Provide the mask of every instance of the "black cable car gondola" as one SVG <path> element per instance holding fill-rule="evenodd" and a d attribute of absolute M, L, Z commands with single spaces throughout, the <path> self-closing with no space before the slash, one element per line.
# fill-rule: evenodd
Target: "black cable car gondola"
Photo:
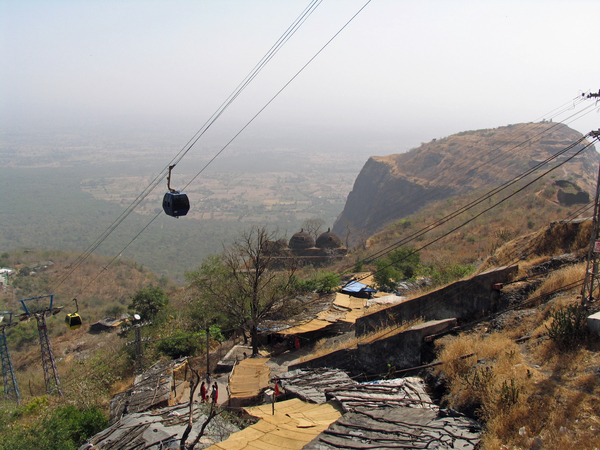
<path fill-rule="evenodd" d="M 189 200 L 186 194 L 180 191 L 175 190 L 170 187 L 171 170 L 175 166 L 169 166 L 168 185 L 169 192 L 165 193 L 163 200 L 163 209 L 168 216 L 176 217 L 185 216 L 188 212 L 190 208 Z"/>
<path fill-rule="evenodd" d="M 75 313 L 71 313 L 66 315 L 65 320 L 65 322 L 68 327 L 72 330 L 78 329 L 82 324 L 82 319 L 80 315 L 78 313 L 78 306 L 77 299 L 72 300 L 74 301 L 76 305 L 76 309 Z"/>

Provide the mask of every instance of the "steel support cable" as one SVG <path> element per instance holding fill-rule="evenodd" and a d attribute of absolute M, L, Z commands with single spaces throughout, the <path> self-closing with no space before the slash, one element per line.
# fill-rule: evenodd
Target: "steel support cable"
<path fill-rule="evenodd" d="M 476 170 L 481 166 L 489 164 L 498 159 L 516 150 L 526 144 L 534 142 L 534 140 L 552 132 L 555 128 L 565 124 L 557 121 L 554 125 L 525 140 L 520 142 L 509 149 L 500 152 L 490 159 L 484 160 L 482 159 L 490 155 L 490 153 L 486 153 L 479 158 L 480 163 L 475 166 L 469 165 L 473 163 L 466 162 L 462 165 L 457 165 L 454 171 L 458 171 L 463 168 L 470 168 L 465 172 L 463 176 L 454 181 L 458 183 L 466 178 L 472 172 Z M 392 220 L 403 211 L 410 210 L 415 206 L 423 203 L 423 201 L 433 201 L 440 198 L 440 194 L 431 190 L 430 192 L 422 196 L 416 197 L 411 201 L 407 202 L 403 200 L 399 200 L 391 204 L 386 208 L 386 212 L 382 215 L 377 216 L 377 223 L 384 224 L 388 219 Z M 586 115 L 592 111 L 584 112 L 595 105 L 591 105 L 573 114 L 564 120 L 574 119 L 567 123 L 578 119 L 577 115 Z M 512 140 L 515 141 L 521 136 L 525 135 L 531 130 L 535 131 L 539 123 L 532 123 Z M 438 176 L 443 172 L 440 170 L 432 176 Z M 440 186 L 439 189 L 447 188 L 447 186 Z M 394 208 L 394 206 L 401 206 L 400 208 Z M 577 97 L 573 103 L 577 103 Z M 580 103 L 586 99 L 578 101 Z"/>
<path fill-rule="evenodd" d="M 422 247 L 416 250 L 409 255 L 407 257 L 413 254 L 450 234 L 460 228 L 471 222 L 486 212 L 494 208 L 508 199 L 519 193 L 549 173 L 560 167 L 564 164 L 569 161 L 593 144 L 590 143 L 568 158 L 554 167 L 548 170 L 511 194 L 487 208 L 462 224 L 458 226 Z M 386 248 L 386 251 L 373 258 L 370 258 L 370 261 L 384 256 L 402 245 L 419 237 L 432 229 L 424 228 L 424 231 L 417 236 L 409 239 L 404 239 Z M 463 211 L 458 214 L 455 214 L 452 218 L 456 217 L 466 211 Z M 491 195 L 484 199 L 484 200 L 491 197 Z M 441 223 L 444 223 L 451 219 L 449 219 Z M 517 181 L 515 181 L 510 184 L 513 184 Z"/>
<path fill-rule="evenodd" d="M 391 263 L 379 269 L 382 270 L 406 259 L 410 256 L 444 238 L 478 218 L 482 215 L 509 199 L 516 195 L 537 181 L 566 163 L 584 151 L 593 144 L 589 143 L 574 154 L 542 174 L 515 191 L 474 216 L 466 221 L 440 236 L 434 239 L 428 243 L 414 250 L 405 257 Z M 411 240 L 403 240 L 393 245 L 388 247 L 386 252 L 376 257 L 378 258 L 384 256 L 404 244 Z M 364 276 L 356 280 L 358 281 L 366 278 L 369 276 Z"/>
<path fill-rule="evenodd" d="M 593 202 L 589 202 L 578 209 L 568 214 L 564 220 L 568 220 L 577 216 L 590 209 L 594 204 Z M 527 244 L 526 243 L 519 247 L 520 248 L 516 248 L 511 252 L 515 254 L 514 258 L 507 264 L 510 265 L 516 262 L 533 254 L 532 252 L 528 253 L 527 255 L 522 255 L 518 253 L 525 248 Z M 588 147 L 593 145 L 593 141 L 589 143 Z"/>
<path fill-rule="evenodd" d="M 495 188 L 494 188 L 465 205 L 431 224 L 424 227 L 399 241 L 383 249 L 364 259 L 363 261 L 368 263 L 375 259 L 379 258 L 382 254 L 387 254 L 389 249 L 397 248 L 397 247 L 415 239 L 436 228 L 442 225 L 450 220 L 480 204 L 494 195 L 504 190 L 525 178 L 542 167 L 565 153 L 581 143 L 587 137 L 585 136 L 560 151 L 552 155 L 543 161 L 512 179 Z"/>
<path fill-rule="evenodd" d="M 286 89 L 329 45 L 368 5 L 372 0 L 368 0 L 312 57 L 297 71 L 287 83 L 283 85 L 259 111 L 231 138 L 206 164 L 184 187 L 184 189 L 188 187 L 216 158 L 220 156 L 223 152 L 259 115 Z M 133 243 L 148 227 L 162 213 L 158 213 L 141 231 L 130 240 L 127 244 L 104 268 L 104 270 L 117 259 L 119 255 Z M 81 294 L 92 282 L 98 278 L 101 272 L 99 272 L 93 280 L 80 290 Z"/>
<path fill-rule="evenodd" d="M 167 165 L 133 201 L 94 242 L 91 246 L 71 264 L 72 270 L 58 280 L 58 284 L 54 289 L 58 288 L 98 247 L 129 215 L 164 179 L 168 174 L 168 167 L 179 162 L 189 151 L 198 140 L 208 129 L 223 113 L 258 74 L 274 56 L 279 50 L 296 32 L 299 28 L 322 2 L 322 0 L 313 0 L 309 5 L 263 57 L 246 77 L 205 123 L 200 129 L 184 146 L 180 151 Z"/>
<path fill-rule="evenodd" d="M 222 149 L 213 156 L 206 164 L 188 183 L 185 187 L 189 186 L 197 177 L 201 175 L 206 168 L 248 127 L 286 88 L 318 57 L 325 49 L 366 7 L 372 0 L 368 0 L 322 47 L 318 50 L 316 54 L 309 59 L 291 78 L 287 83 L 283 85 L 259 111 L 228 141 Z"/>
<path fill-rule="evenodd" d="M 525 254 L 520 253 L 527 247 L 528 243 L 527 241 L 520 246 L 515 248 L 511 253 L 506 256 L 510 257 L 513 253 L 513 257 L 508 263 L 508 265 L 512 265 L 520 260 L 526 259 L 533 254 L 533 250 Z M 567 215 L 563 221 L 568 221 L 579 215 L 593 206 L 593 202 L 591 202 L 583 206 L 585 208 L 581 208 Z"/>
<path fill-rule="evenodd" d="M 433 191 L 421 196 L 415 196 L 412 201 L 399 200 L 388 205 L 385 213 L 378 215 L 376 223 L 383 224 L 389 220 L 393 220 L 404 211 L 409 211 L 417 205 L 436 200 L 441 198 L 439 192 L 449 185 L 441 186 L 437 191 Z M 490 155 L 490 152 L 481 156 L 477 165 L 473 166 L 466 162 L 462 165 L 458 165 L 454 171 L 469 167 L 465 173 L 454 182 L 459 183 L 467 178 L 469 174 L 481 167 L 489 164 L 529 143 L 535 142 L 535 139 L 541 138 L 545 135 L 551 133 L 557 127 L 565 124 L 561 122 L 557 122 L 556 124 L 521 142 L 506 150 L 500 152 L 487 161 L 482 159 Z M 567 120 L 581 114 L 585 115 L 593 111 L 584 112 L 595 106 L 591 105 L 565 119 Z M 442 170 L 440 170 L 432 176 L 441 176 Z M 520 135 L 526 134 L 529 130 L 525 129 Z M 533 130 L 539 124 L 532 124 Z M 579 118 L 575 118 L 570 123 Z"/>
<path fill-rule="evenodd" d="M 387 205 L 386 212 L 377 216 L 375 224 L 383 224 L 392 220 L 397 220 L 399 215 L 401 215 L 403 211 L 410 211 L 415 207 L 424 203 L 442 199 L 440 192 L 448 185 L 445 186 L 441 186 L 435 191 L 431 191 L 425 195 L 412 197 L 414 199 L 407 201 L 402 199 Z M 489 163 L 515 150 L 526 143 L 531 141 L 529 138 L 528 140 L 519 144 L 507 151 L 502 152 L 491 160 L 483 161 L 475 167 L 469 166 L 469 170 L 461 177 L 455 180 L 456 183 L 459 183 L 467 178 L 467 176 L 481 166 Z M 539 137 L 551 131 L 551 129 L 547 129 L 538 135 L 533 138 Z M 441 175 L 441 170 L 436 174 L 433 175 Z M 459 166 L 456 170 L 462 168 Z"/>
<path fill-rule="evenodd" d="M 499 186 L 489 191 L 467 204 L 435 222 L 408 236 L 403 239 L 411 240 L 445 223 L 460 214 L 478 204 L 486 200 L 497 193 L 507 188 L 534 172 L 553 159 L 561 155 L 576 145 L 584 139 L 583 137 L 581 140 L 564 149 L 548 158 L 534 167 Z M 377 252 L 375 254 L 364 260 L 367 262 L 378 257 Z M 379 251 L 378 253 L 384 252 L 388 249 L 386 248 Z"/>
<path fill-rule="evenodd" d="M 521 260 L 527 259 L 529 256 L 533 255 L 533 250 L 525 254 L 520 253 L 527 247 L 528 243 L 526 242 L 520 246 L 516 248 L 510 253 L 506 256 L 514 255 L 512 259 L 506 265 L 511 265 Z M 594 202 L 589 202 L 578 209 L 568 214 L 563 221 L 569 221 L 581 214 L 589 209 L 594 206 Z"/>
<path fill-rule="evenodd" d="M 541 276 L 541 274 L 530 277 L 527 277 L 517 280 L 509 282 L 504 284 L 512 284 L 516 282 L 525 281 L 529 279 Z M 576 284 L 580 287 L 582 279 L 567 286 L 567 289 L 577 286 L 572 286 L 572 284 Z M 511 265 L 517 262 L 522 258 L 515 258 L 506 265 Z M 447 290 L 446 294 L 451 294 L 455 292 L 459 288 Z M 559 292 L 566 289 L 564 286 L 550 293 Z M 549 270 L 546 275 L 553 273 L 561 268 L 554 270 Z M 432 312 L 433 308 L 423 310 L 426 312 Z M 533 253 L 529 253 L 528 255 L 525 255 L 525 257 L 529 256 Z M 589 209 L 589 204 L 584 207 Z M 527 302 L 532 301 L 534 299 L 529 299 Z M 540 298 L 538 295 L 535 299 Z M 526 246 L 522 246 L 521 249 L 522 249 Z"/>
<path fill-rule="evenodd" d="M 173 160 L 169 164 L 177 164 L 193 146 L 198 140 L 223 113 L 226 108 L 239 96 L 248 85 L 268 63 L 285 43 L 289 40 L 320 4 L 323 0 L 314 0 L 280 38 L 276 43 L 253 69 L 234 91 L 213 114 L 196 134 L 190 140 Z"/>

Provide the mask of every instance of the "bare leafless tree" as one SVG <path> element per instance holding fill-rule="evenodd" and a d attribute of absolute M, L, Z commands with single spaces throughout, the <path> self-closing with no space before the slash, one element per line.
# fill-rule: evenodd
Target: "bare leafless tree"
<path fill-rule="evenodd" d="M 320 233 L 321 228 L 327 223 L 323 219 L 319 218 L 315 218 L 311 219 L 307 219 L 302 223 L 302 229 L 313 236 L 315 240 L 316 240 Z"/>
<path fill-rule="evenodd" d="M 198 434 L 192 443 L 186 446 L 186 441 L 193 428 L 194 414 L 194 398 L 195 392 L 200 382 L 200 376 L 198 371 L 190 364 L 189 366 L 192 373 L 192 378 L 190 384 L 189 415 L 188 424 L 182 435 L 180 442 L 180 450 L 193 450 L 204 434 L 205 430 L 208 425 L 219 413 L 219 411 L 215 404 L 211 402 L 209 412 L 200 429 Z"/>
<path fill-rule="evenodd" d="M 198 270 L 187 275 L 198 289 L 200 295 L 207 307 L 219 311 L 230 318 L 234 318 L 237 325 L 250 331 L 253 354 L 258 354 L 258 326 L 266 316 L 282 307 L 284 299 L 290 295 L 295 277 L 296 265 L 294 259 L 290 259 L 288 264 L 282 268 L 280 264 L 275 264 L 276 255 L 269 251 L 272 242 L 276 240 L 276 232 L 269 232 L 266 227 L 254 227 L 246 232 L 220 255 L 207 258 Z"/>

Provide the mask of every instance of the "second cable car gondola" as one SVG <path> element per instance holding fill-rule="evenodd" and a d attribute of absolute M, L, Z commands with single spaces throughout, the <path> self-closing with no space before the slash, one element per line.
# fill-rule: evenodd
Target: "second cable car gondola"
<path fill-rule="evenodd" d="M 180 191 L 175 190 L 170 187 L 171 170 L 175 166 L 169 166 L 168 187 L 169 192 L 165 193 L 163 200 L 163 209 L 166 214 L 173 217 L 185 216 L 188 212 L 190 208 L 189 200 L 186 194 Z"/>
<path fill-rule="evenodd" d="M 80 328 L 82 324 L 82 319 L 80 315 L 78 313 L 78 306 L 77 299 L 72 300 L 75 302 L 76 306 L 76 311 L 73 313 L 69 313 L 65 318 L 65 322 L 69 329 L 74 330 Z"/>

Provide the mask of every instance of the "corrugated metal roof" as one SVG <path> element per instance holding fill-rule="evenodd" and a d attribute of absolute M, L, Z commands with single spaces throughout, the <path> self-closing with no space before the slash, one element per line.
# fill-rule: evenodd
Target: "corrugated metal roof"
<path fill-rule="evenodd" d="M 309 322 L 280 331 L 278 334 L 285 335 L 293 335 L 306 333 L 315 331 L 320 330 L 332 325 L 332 323 L 324 320 L 314 319 Z"/>
<path fill-rule="evenodd" d="M 299 369 L 284 373 L 273 378 L 279 380 L 279 384 L 289 393 L 296 395 L 301 399 L 305 401 L 317 403 L 324 403 L 327 401 L 325 391 L 328 389 L 358 384 L 349 377 L 347 373 L 339 369 L 320 369 Z"/>
<path fill-rule="evenodd" d="M 189 406 L 184 404 L 146 412 L 126 415 L 110 427 L 90 438 L 79 450 L 88 450 L 91 443 L 96 450 L 126 450 L 141 449 L 154 450 L 179 449 L 179 442 L 187 426 L 189 418 Z M 228 438 L 231 434 L 240 430 L 217 415 L 207 426 L 199 448 L 216 443 Z M 202 405 L 197 405 L 194 409 L 194 424 L 191 432 L 186 441 L 191 443 L 197 436 L 207 417 L 208 406 Z"/>
<path fill-rule="evenodd" d="M 309 450 L 321 450 L 345 448 L 360 449 L 432 449 L 454 449 L 473 450 L 480 441 L 481 429 L 477 422 L 451 410 L 421 409 L 406 407 L 397 407 L 393 408 L 358 408 L 353 412 L 346 414 L 303 448 Z"/>
<path fill-rule="evenodd" d="M 367 304 L 367 299 L 354 297 L 346 294 L 341 293 L 337 293 L 334 301 L 334 305 L 349 309 L 357 309 L 364 308 Z"/>
<path fill-rule="evenodd" d="M 341 403 L 343 409 L 347 412 L 353 411 L 359 407 L 368 407 L 379 408 L 384 407 L 391 408 L 401 406 L 409 406 L 414 408 L 437 409 L 437 407 L 426 392 L 424 383 L 422 379 L 414 377 L 409 377 L 389 380 L 380 380 L 372 382 L 356 384 L 348 384 L 344 386 L 326 389 L 325 393 L 328 400 L 335 400 Z"/>
<path fill-rule="evenodd" d="M 151 408 L 167 406 L 172 403 L 171 393 L 174 385 L 173 372 L 187 363 L 186 357 L 180 360 L 162 362 L 158 362 L 140 376 L 136 378 L 135 384 L 128 391 L 115 395 L 111 401 L 110 408 L 111 423 L 117 420 L 124 414 L 136 413 L 145 411 Z"/>

